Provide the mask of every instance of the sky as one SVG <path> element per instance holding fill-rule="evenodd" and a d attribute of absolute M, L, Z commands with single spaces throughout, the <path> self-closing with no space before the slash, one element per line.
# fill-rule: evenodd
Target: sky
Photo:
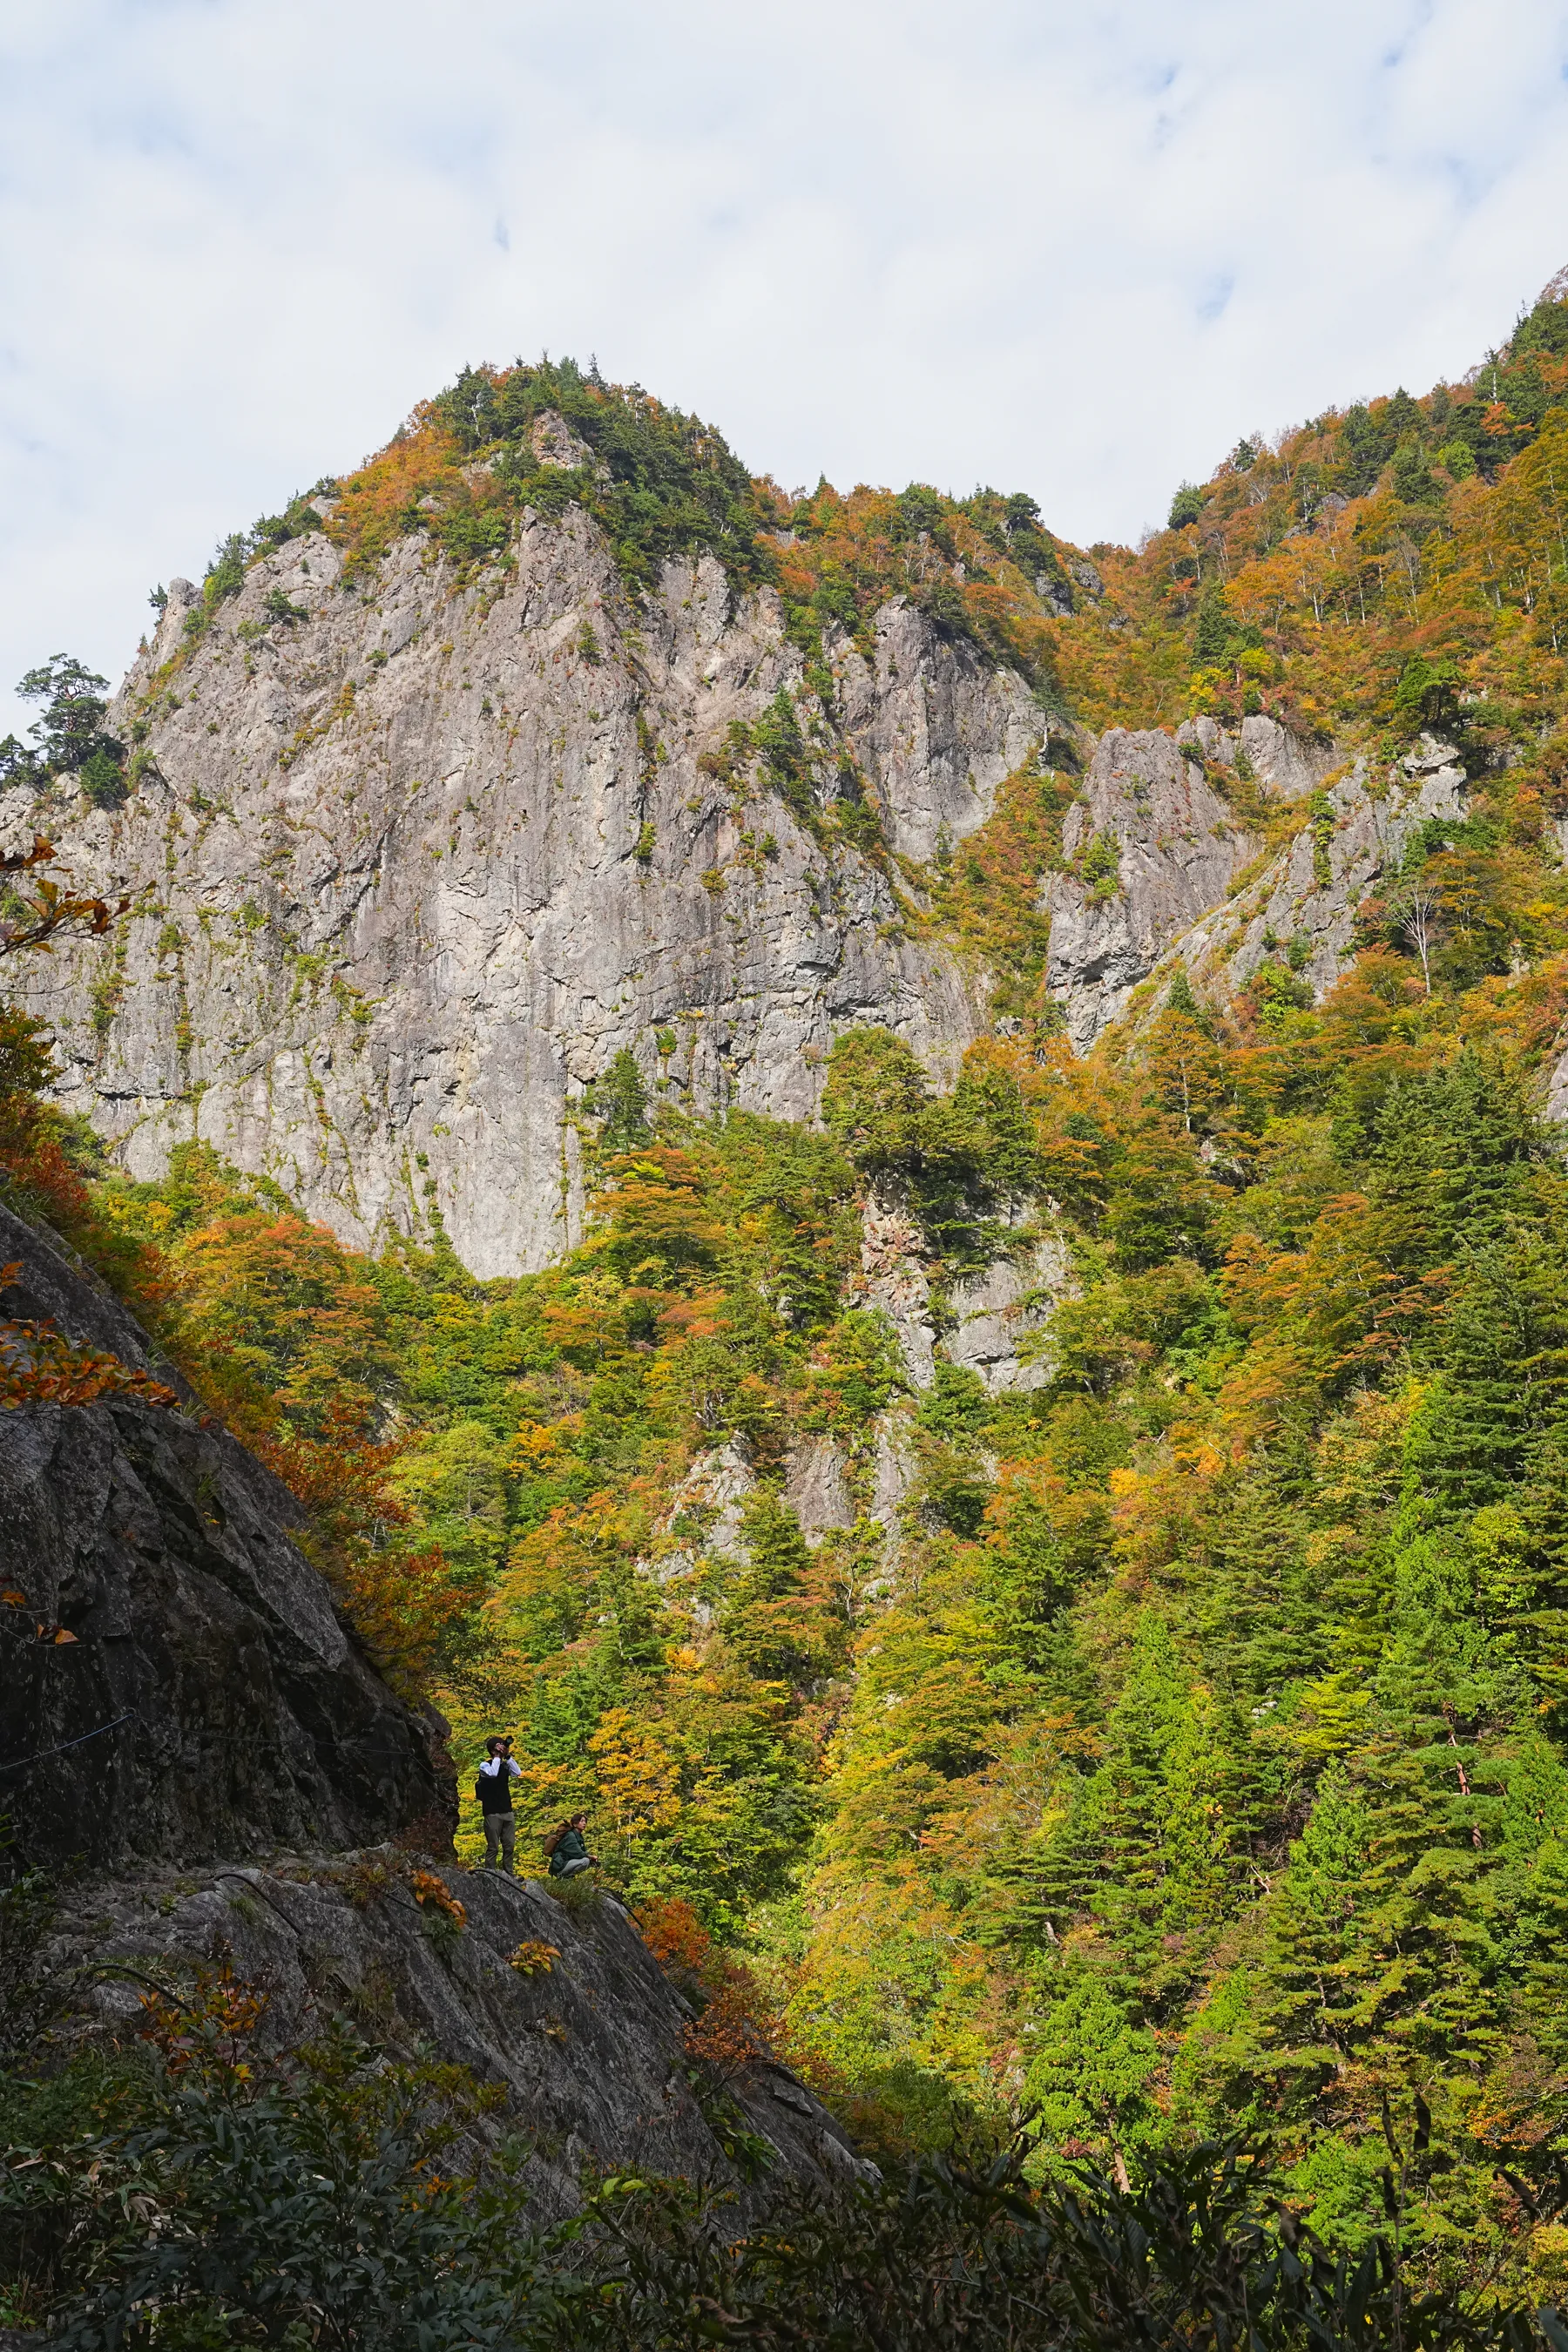
<path fill-rule="evenodd" d="M 829 480 L 1031 490 L 1051 528 L 1084 545 L 1158 526 L 1179 481 L 1206 477 L 1237 439 L 1403 383 L 1416 393 L 1476 363 L 1568 257 L 1568 7 L 1540 0 L 5 0 L 0 32 L 0 731 L 34 715 L 4 692 L 30 666 L 68 650 L 117 681 L 133 653 L 154 582 L 202 573 L 218 538 L 368 454 L 465 362 L 571 353 L 706 418 L 752 468 L 791 487 Z"/>

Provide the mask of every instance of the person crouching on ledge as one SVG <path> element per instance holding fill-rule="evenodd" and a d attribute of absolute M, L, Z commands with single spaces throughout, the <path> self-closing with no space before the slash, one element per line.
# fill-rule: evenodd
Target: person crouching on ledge
<path fill-rule="evenodd" d="M 587 1815 L 580 1811 L 550 1834 L 543 1842 L 550 1859 L 550 1874 L 554 1877 L 572 1877 L 598 1865 L 598 1857 L 588 1853 L 584 1833 L 587 1823 Z"/>
<path fill-rule="evenodd" d="M 511 1738 L 499 1736 L 489 1738 L 487 1760 L 479 1766 L 474 1791 L 482 1811 L 486 1846 L 485 1867 L 499 1868 L 506 1874 L 514 1874 L 515 1825 L 511 1783 L 522 1777 L 521 1768 L 511 1756 Z"/>

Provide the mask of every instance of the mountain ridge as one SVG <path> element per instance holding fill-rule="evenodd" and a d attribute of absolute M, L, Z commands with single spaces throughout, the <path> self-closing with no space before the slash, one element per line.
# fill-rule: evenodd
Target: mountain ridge
<path fill-rule="evenodd" d="M 1110 955 L 1129 992 L 1226 896 L 1237 868 L 1213 856 L 1203 886 L 1177 877 L 1176 816 L 1154 845 L 1128 806 L 1081 833 L 1105 726 L 1242 730 L 1198 782 L 1207 836 L 1246 832 L 1236 790 L 1247 726 L 1267 719 L 1298 800 L 1358 753 L 1400 675 L 1426 670 L 1426 716 L 1455 731 L 1460 669 L 1476 671 L 1459 764 L 1511 756 L 1496 658 L 1420 619 L 1420 565 L 1442 594 L 1499 469 L 1552 442 L 1568 311 L 1548 289 L 1490 369 L 1489 402 L 1467 383 L 1328 415 L 1264 447 L 1245 444 L 1140 551 L 1068 548 L 1024 496 L 817 491 L 797 499 L 747 474 L 709 426 L 564 362 L 465 372 L 362 468 L 225 542 L 200 592 L 176 582 L 110 713 L 109 743 L 134 746 L 72 810 L 69 765 L 10 824 L 68 824 L 72 866 L 139 908 L 110 978 L 67 952 L 31 991 L 68 1044 L 63 1100 L 84 1107 L 132 1173 L 154 1175 L 173 1142 L 197 1138 L 277 1181 L 359 1246 L 380 1232 L 446 1233 L 480 1272 L 536 1267 L 582 1232 L 574 1106 L 624 1046 L 675 1100 L 809 1114 L 826 1047 L 845 1022 L 886 1021 L 943 1074 L 991 1017 L 1067 1024 L 1079 1045 L 1105 1024 L 1096 969 Z M 954 919 L 953 847 L 992 824 L 1001 790 L 1032 827 L 1033 891 L 1005 941 Z M 268 983 L 239 1019 L 213 922 Z M 458 1022 L 420 1008 L 403 1035 L 387 1000 L 418 1000 L 433 959 Z M 574 968 L 568 941 L 607 923 L 613 975 Z"/>
<path fill-rule="evenodd" d="M 27 1002 L 47 1006 L 69 1058 L 65 1096 L 105 1119 L 132 1173 L 159 1173 L 171 1140 L 210 1140 L 362 1244 L 388 1223 L 426 1235 L 433 1200 L 455 1247 L 485 1274 L 540 1265 L 581 1232 L 581 1185 L 568 1108 L 624 1045 L 696 1105 L 806 1113 L 836 1018 L 884 1017 L 948 1066 L 979 1024 L 952 958 L 911 940 L 891 858 L 976 823 L 994 784 L 1044 737 L 1044 722 L 1024 688 L 994 678 L 904 606 L 887 612 L 869 662 L 847 644 L 838 656 L 846 735 L 811 745 L 792 720 L 780 751 L 800 808 L 747 778 L 759 756 L 731 733 L 767 726 L 784 683 L 804 672 L 765 592 L 731 619 L 717 563 L 668 573 L 658 598 L 662 646 L 644 615 L 636 646 L 602 542 L 569 520 L 523 529 L 517 575 L 486 596 L 409 542 L 384 565 L 380 612 L 344 599 L 266 639 L 245 640 L 272 596 L 332 598 L 338 559 L 318 533 L 265 559 L 191 651 L 148 729 L 137 793 L 122 810 L 94 813 L 72 837 L 72 866 L 136 901 L 110 978 L 72 950 L 30 982 Z M 820 814 L 805 777 L 811 761 L 835 777 L 841 739 L 854 741 L 878 792 L 889 847 L 865 858 Z M 148 691 L 191 609 L 179 587 L 114 719 Z M 231 1015 L 234 951 L 255 939 L 251 972 L 275 975 L 268 1005 Z M 212 729 L 230 739 L 221 781 L 211 759 Z"/>

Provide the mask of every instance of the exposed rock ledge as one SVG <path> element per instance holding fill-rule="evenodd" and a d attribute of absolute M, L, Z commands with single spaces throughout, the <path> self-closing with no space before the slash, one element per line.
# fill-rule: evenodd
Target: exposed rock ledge
<path fill-rule="evenodd" d="M 268 1992 L 262 2046 L 295 2047 L 324 2015 L 346 2012 L 372 2042 L 408 2057 L 423 2045 L 506 2094 L 468 2153 L 520 2134 L 531 2149 L 525 2176 L 530 2201 L 542 2221 L 574 2210 L 581 2167 L 641 2168 L 734 2189 L 740 2182 L 697 2093 L 681 2035 L 693 2010 L 656 1963 L 624 1909 L 611 1898 L 569 1912 L 537 1884 L 451 1870 L 448 1883 L 468 1915 L 462 1934 L 439 1939 L 386 1852 L 208 1871 L 179 1879 L 167 1873 L 85 1889 L 61 1924 L 50 1958 L 58 1964 L 117 1959 L 164 1976 L 228 1958 L 237 1977 Z M 755 2065 L 730 2087 L 748 2128 L 773 2142 L 779 2168 L 830 2185 L 867 2168 L 825 2107 L 781 2065 Z M 89 2017 L 101 2030 L 139 2024 L 141 1986 L 106 1979 L 89 1996 Z M 508 1963 L 521 1943 L 555 1948 L 554 1962 L 526 1974 Z"/>

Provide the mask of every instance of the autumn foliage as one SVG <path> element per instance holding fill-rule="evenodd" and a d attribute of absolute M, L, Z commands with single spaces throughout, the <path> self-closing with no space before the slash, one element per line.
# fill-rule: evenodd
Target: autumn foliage
<path fill-rule="evenodd" d="M 1289 2209 L 1351 2263 L 1388 2222 L 1426 2279 L 1561 2294 L 1565 2242 L 1513 2185 L 1568 2135 L 1568 1202 L 1558 1118 L 1568 998 L 1568 304 L 1554 296 L 1469 380 L 1333 412 L 1230 456 L 1138 550 L 1067 548 L 1024 495 L 819 488 L 798 499 L 748 476 L 709 427 L 565 363 L 468 372 L 335 494 L 328 528 L 364 572 L 404 533 L 466 581 L 505 563 L 521 514 L 605 532 L 630 609 L 671 558 L 713 557 L 739 593 L 771 586 L 797 665 L 772 705 L 700 755 L 768 856 L 764 801 L 788 811 L 831 869 L 852 854 L 878 863 L 910 933 L 956 948 L 994 1018 L 942 1085 L 890 1031 L 851 1026 L 822 1071 L 821 1126 L 691 1115 L 628 1049 L 574 1110 L 592 1209 L 584 1243 L 537 1275 L 480 1284 L 443 1244 L 350 1252 L 274 1188 L 187 1146 L 158 1184 L 83 1173 L 31 1024 L 0 1024 L 0 1162 L 15 1196 L 110 1268 L 196 1391 L 293 1490 L 307 1541 L 374 1654 L 447 1714 L 466 1771 L 496 1730 L 516 1738 L 521 1850 L 578 1809 L 656 1956 L 694 2000 L 686 2054 L 710 2087 L 779 2056 L 835 2090 L 887 2150 L 968 2145 L 1026 2116 L 1037 2179 L 1090 2158 L 1121 2183 L 1203 2137 L 1250 2132 Z M 1090 728 L 1268 716 L 1384 799 L 1436 756 L 1463 774 L 1463 812 L 1412 822 L 1342 928 L 1338 978 L 1315 986 L 1312 940 L 1273 936 L 1234 991 L 1167 966 L 1086 1055 L 1072 1053 L 1047 977 L 1053 877 L 1109 906 L 1122 885 L 1114 841 L 1063 845 Z M 973 833 L 900 865 L 839 722 L 853 665 L 876 661 L 895 601 L 969 662 L 1009 667 L 1031 688 L 1038 737 Z M 1233 757 L 1207 773 L 1263 862 L 1295 845 L 1320 887 L 1340 820 L 1329 785 L 1283 795 Z M 983 1377 L 957 1341 L 981 1281 L 1008 1269 L 1015 1378 Z M 25 1333 L 6 1377 L 109 1394 L 114 1377 Z M 883 1310 L 897 1276 L 938 1341 L 927 1380 Z"/>
<path fill-rule="evenodd" d="M 647 1902 L 637 1913 L 637 1927 L 653 1956 L 685 1989 L 701 2000 L 700 2014 L 681 2029 L 687 2055 L 702 2066 L 714 2084 L 721 2087 L 774 2053 L 780 2025 L 752 1973 L 717 1946 L 689 1904 L 674 1898 Z"/>

